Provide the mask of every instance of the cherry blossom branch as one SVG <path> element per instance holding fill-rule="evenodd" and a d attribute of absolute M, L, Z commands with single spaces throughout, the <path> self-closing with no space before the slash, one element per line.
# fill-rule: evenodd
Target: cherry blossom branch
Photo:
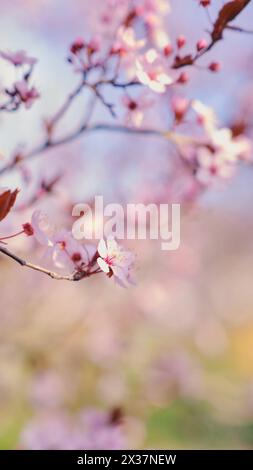
<path fill-rule="evenodd" d="M 123 133 L 133 135 L 142 135 L 151 136 L 164 137 L 170 133 L 166 131 L 164 131 L 146 128 L 138 128 L 123 126 L 124 125 L 97 123 L 99 124 L 92 125 L 94 126 L 87 127 L 86 132 L 99 132 L 97 131 L 114 132 Z M 173 132 L 171 132 L 171 137 L 173 134 Z"/>
<path fill-rule="evenodd" d="M 25 155 L 20 158 L 22 159 L 15 159 L 0 169 L 0 176 L 14 169 L 18 163 L 22 162 L 26 162 L 56 147 L 70 143 L 75 140 L 79 138 L 82 134 L 87 133 L 100 132 L 113 132 L 122 133 L 139 136 L 153 136 L 163 138 L 169 140 L 174 143 L 178 143 L 180 141 L 185 139 L 185 136 L 176 133 L 172 131 L 140 128 L 132 128 L 120 125 L 100 124 L 99 123 L 91 126 L 84 124 L 74 132 L 64 137 L 54 141 L 52 140 L 47 140 L 43 143 L 32 149 Z"/>
<path fill-rule="evenodd" d="M 137 86 L 141 86 L 142 85 L 139 81 L 121 82 L 117 82 L 117 80 L 115 79 L 107 80 L 103 79 L 105 80 L 100 80 L 95 84 L 97 88 L 98 87 L 101 85 L 111 85 L 116 88 L 120 88 L 125 89 L 131 87 Z"/>
<path fill-rule="evenodd" d="M 11 170 L 19 163 L 30 159 L 44 152 L 45 151 L 60 145 L 70 142 L 78 137 L 87 130 L 88 123 L 92 114 L 96 99 L 99 99 L 102 104 L 107 108 L 112 116 L 116 117 L 113 104 L 107 102 L 100 91 L 99 88 L 105 85 L 110 85 L 116 88 L 127 89 L 125 88 L 141 85 L 140 82 L 135 81 L 127 82 L 117 82 L 117 78 L 109 79 L 104 79 L 102 78 L 93 84 L 91 84 L 83 77 L 81 81 L 69 95 L 63 104 L 51 119 L 46 120 L 46 127 L 48 135 L 44 143 L 33 149 L 27 154 L 25 156 L 21 155 L 17 155 L 14 159 L 0 170 L 0 175 L 1 175 Z M 90 108 L 82 126 L 77 131 L 62 139 L 56 141 L 52 141 L 52 135 L 55 127 L 67 112 L 74 101 L 81 93 L 85 87 L 91 90 L 94 94 L 94 99 L 92 99 Z M 3 109 L 7 111 L 8 109 L 3 105 Z M 8 111 L 13 111 L 13 109 Z"/>
<path fill-rule="evenodd" d="M 47 181 L 43 179 L 40 183 L 39 187 L 36 191 L 35 194 L 32 195 L 28 201 L 19 205 L 16 205 L 15 210 L 17 212 L 22 211 L 29 208 L 33 206 L 39 201 L 40 201 L 45 197 L 49 195 L 56 195 L 56 187 L 62 176 L 62 174 L 58 174 L 57 176 L 52 179 Z"/>
<path fill-rule="evenodd" d="M 230 24 L 246 7 L 252 0 L 233 0 L 235 1 L 230 1 L 223 6 L 223 7 L 219 12 L 217 19 L 213 25 L 213 29 L 211 33 L 211 39 L 210 43 L 195 54 L 196 55 L 189 54 L 183 57 L 177 56 L 174 61 L 172 68 L 179 69 L 183 67 L 195 65 L 197 61 L 213 48 L 217 43 L 223 39 L 223 34 L 226 29 L 233 30 L 239 32 L 245 33 L 252 34 L 252 32 L 244 29 L 235 27 Z"/>
<path fill-rule="evenodd" d="M 116 114 L 114 110 L 114 104 L 107 102 L 102 94 L 99 90 L 99 88 L 97 84 L 95 85 L 87 84 L 87 85 L 95 94 L 95 95 L 99 100 L 108 110 L 112 117 L 115 118 L 116 116 Z"/>
<path fill-rule="evenodd" d="M 101 131 L 110 132 L 120 132 L 135 135 L 148 135 L 161 137 L 169 140 L 174 143 L 178 144 L 184 137 L 171 132 L 148 129 L 140 129 L 130 128 L 118 125 L 98 124 L 91 126 L 88 125 L 92 112 L 79 128 L 63 138 L 53 140 L 53 131 L 55 126 L 62 118 L 69 109 L 74 100 L 78 97 L 84 88 L 88 88 L 93 92 L 95 100 L 98 99 L 108 110 L 113 117 L 117 117 L 114 110 L 114 104 L 108 102 L 101 91 L 102 86 L 110 85 L 115 88 L 127 89 L 129 87 L 141 85 L 139 81 L 122 82 L 118 81 L 117 73 L 112 79 L 107 79 L 102 76 L 94 83 L 89 83 L 87 79 L 89 71 L 97 67 L 101 67 L 104 75 L 106 69 L 104 64 L 100 64 L 96 62 L 92 63 L 91 59 L 97 48 L 91 45 L 88 48 L 89 53 L 88 68 L 83 70 L 81 81 L 78 85 L 69 95 L 63 104 L 53 117 L 46 122 L 48 135 L 45 141 L 25 154 L 16 155 L 14 159 L 5 166 L 0 169 L 0 175 L 1 175 L 15 168 L 18 163 L 29 160 L 45 152 L 58 146 L 66 144 L 76 139 L 85 133 Z M 176 55 L 172 68 L 177 69 L 194 64 L 204 55 L 213 48 L 216 43 L 222 39 L 223 33 L 226 29 L 231 29 L 243 31 L 242 28 L 230 26 L 230 21 L 231 23 L 252 0 L 237 0 L 234 2 L 229 2 L 221 9 L 215 22 L 211 34 L 211 42 L 193 55 L 190 54 L 183 57 Z M 73 44 L 71 49 L 72 54 L 76 55 L 79 49 L 84 50 L 87 45 L 81 41 Z M 130 15 L 131 22 L 136 16 L 136 12 L 134 15 Z M 216 64 L 211 64 L 210 67 Z"/>
<path fill-rule="evenodd" d="M 14 254 L 4 247 L 0 246 L 0 252 L 4 255 L 10 258 L 21 266 L 25 267 L 44 274 L 55 280 L 75 281 L 79 281 L 85 278 L 91 277 L 92 275 L 100 273 L 101 271 L 97 269 L 94 271 L 75 271 L 74 273 L 67 275 L 62 275 L 52 271 L 26 261 L 18 256 Z"/>

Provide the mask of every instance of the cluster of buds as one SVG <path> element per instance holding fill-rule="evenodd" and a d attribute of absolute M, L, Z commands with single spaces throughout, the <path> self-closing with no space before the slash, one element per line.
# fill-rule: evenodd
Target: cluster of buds
<path fill-rule="evenodd" d="M 37 63 L 37 59 L 27 56 L 26 52 L 21 50 L 16 52 L 0 52 L 0 57 L 8 62 L 16 68 L 21 70 L 21 78 L 14 83 L 11 87 L 4 90 L 5 99 L 7 98 L 9 99 L 0 106 L 2 110 L 13 111 L 19 108 L 23 104 L 27 109 L 31 107 L 36 100 L 40 97 L 40 95 L 37 89 L 29 83 L 33 70 L 34 65 Z"/>
<path fill-rule="evenodd" d="M 82 38 L 78 38 L 70 45 L 70 54 L 67 59 L 70 64 L 74 65 L 75 70 L 76 72 L 87 73 L 91 69 L 99 65 L 100 64 L 97 58 L 97 53 L 99 53 L 101 46 L 100 42 L 97 38 L 93 38 L 89 41 L 86 41 Z"/>

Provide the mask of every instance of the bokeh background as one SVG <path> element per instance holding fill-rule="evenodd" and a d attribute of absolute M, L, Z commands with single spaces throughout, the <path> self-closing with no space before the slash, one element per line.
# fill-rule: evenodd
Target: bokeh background
<path fill-rule="evenodd" d="M 0 260 L 0 450 L 24 447 L 22 435 L 35 424 L 40 431 L 47 416 L 68 416 L 75 421 L 80 412 L 93 408 L 109 413 L 121 409 L 126 446 L 134 448 L 253 448 L 253 310 L 252 277 L 253 255 L 252 166 L 239 169 L 237 176 L 225 187 L 207 191 L 186 210 L 182 222 L 182 241 L 180 249 L 175 253 L 161 252 L 159 242 L 133 242 L 130 247 L 138 254 L 137 273 L 137 286 L 126 290 L 118 288 L 108 279 L 97 277 L 81 283 L 58 283 L 17 266 L 7 259 Z M 20 204 L 29 200 L 42 176 L 47 178 L 62 175 L 55 194 L 35 203 L 61 221 L 67 220 L 66 201 L 85 202 L 102 193 L 107 201 L 137 201 L 149 195 L 165 201 L 174 184 L 170 179 L 170 144 L 151 139 L 101 134 L 94 136 L 86 136 L 67 146 L 54 150 L 35 160 L 25 169 L 33 176 L 26 185 L 18 172 L 2 177 L 1 186 L 19 186 L 22 190 L 19 197 Z M 11 116 L 1 116 L 0 153 L 5 159 L 21 145 L 36 143 L 41 137 L 43 119 L 53 113 L 77 81 L 66 61 L 68 47 L 76 36 L 88 36 L 99 30 L 98 17 L 103 0 L 92 3 L 88 0 L 14 0 L 10 2 L 1 0 L 0 39 L 2 50 L 24 49 L 40 60 L 32 78 L 43 97 L 30 111 L 22 110 Z M 203 70 L 191 70 L 191 80 L 183 92 L 190 98 L 197 98 L 214 107 L 224 125 L 229 125 L 246 112 L 250 122 L 252 94 L 252 37 L 228 32 L 225 39 L 209 54 L 208 61 L 220 59 L 223 68 L 218 76 Z M 169 18 L 168 31 L 173 41 L 181 31 L 189 40 L 189 51 L 209 26 L 205 13 L 194 0 L 171 0 L 172 12 Z M 64 133 L 74 126 L 85 113 L 87 98 L 85 93 L 72 107 L 59 132 Z M 33 208 L 12 214 L 8 220 L 9 227 L 28 221 Z M 7 64 L 1 63 L 0 74 L 1 86 L 14 80 L 13 69 Z M 253 14 L 251 5 L 240 17 L 240 25 L 251 27 Z M 155 123 L 169 123 L 169 113 L 165 103 L 163 113 L 157 111 Z M 98 105 L 93 119 L 101 121 L 105 118 L 105 110 Z M 213 13 L 224 3 L 218 0 L 213 2 Z M 146 118 L 148 123 L 154 122 L 154 108 Z M 30 241 L 17 247 L 25 252 Z M 51 432 L 62 432 L 51 423 Z"/>

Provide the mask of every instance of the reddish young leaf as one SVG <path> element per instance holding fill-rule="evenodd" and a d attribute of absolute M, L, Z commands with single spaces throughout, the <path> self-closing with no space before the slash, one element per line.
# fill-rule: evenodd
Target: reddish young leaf
<path fill-rule="evenodd" d="M 174 62 L 173 66 L 171 66 L 175 69 L 179 69 L 178 68 L 190 65 L 194 64 L 193 63 L 193 59 L 192 55 L 187 55 L 183 57 L 176 56 Z"/>
<path fill-rule="evenodd" d="M 17 195 L 19 191 L 16 189 L 15 191 L 7 190 L 0 194 L 0 221 L 2 221 L 8 214 L 15 203 L 17 196 Z"/>
<path fill-rule="evenodd" d="M 222 9 L 220 11 L 217 19 L 214 25 L 214 28 L 212 33 L 212 37 L 213 41 L 217 41 L 221 39 L 224 30 L 229 23 L 235 19 L 250 2 L 252 0 L 232 0 L 224 5 Z"/>

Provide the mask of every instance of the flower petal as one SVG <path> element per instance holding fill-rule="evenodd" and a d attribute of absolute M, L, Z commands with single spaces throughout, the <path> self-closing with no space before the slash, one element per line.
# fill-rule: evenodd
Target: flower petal
<path fill-rule="evenodd" d="M 98 252 L 101 257 L 104 258 L 107 256 L 108 252 L 106 244 L 104 240 L 105 239 L 101 239 L 98 245 Z"/>
<path fill-rule="evenodd" d="M 97 262 L 101 270 L 106 273 L 109 273 L 110 270 L 108 264 L 103 260 L 105 259 L 99 258 L 98 257 Z"/>

